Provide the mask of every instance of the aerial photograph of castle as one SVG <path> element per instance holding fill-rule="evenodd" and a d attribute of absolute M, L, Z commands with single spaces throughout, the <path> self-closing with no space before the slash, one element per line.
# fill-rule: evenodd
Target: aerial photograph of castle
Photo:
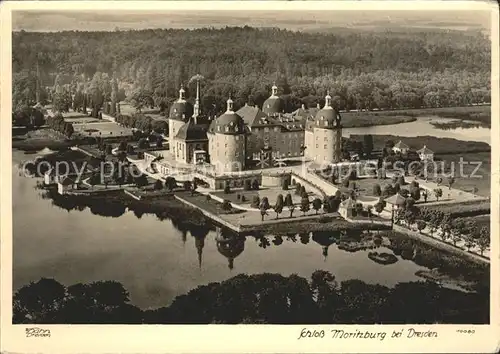
<path fill-rule="evenodd" d="M 137 13 L 68 11 L 12 12 L 12 114 L 13 324 L 490 324 L 491 123 L 491 48 L 489 13 L 405 13 L 383 14 L 352 11 L 281 12 L 257 11 Z"/>

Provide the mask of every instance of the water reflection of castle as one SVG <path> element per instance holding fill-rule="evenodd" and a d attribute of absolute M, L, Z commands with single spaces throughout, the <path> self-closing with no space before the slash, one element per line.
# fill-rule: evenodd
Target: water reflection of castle
<path fill-rule="evenodd" d="M 228 267 L 231 271 L 234 267 L 234 262 L 237 257 L 243 253 L 245 246 L 246 237 L 235 233 L 230 230 L 224 228 L 216 227 L 216 234 L 215 239 L 217 251 L 228 260 Z M 311 232 L 308 234 L 299 235 L 303 244 L 307 244 L 310 238 L 321 247 L 324 260 L 328 257 L 328 253 L 329 247 L 337 242 L 340 236 L 340 232 Z M 194 230 L 189 230 L 195 241 L 195 247 L 197 251 L 198 261 L 198 265 L 201 269 L 202 265 L 203 251 L 208 230 L 202 230 L 202 228 L 197 228 Z"/>
<path fill-rule="evenodd" d="M 244 250 L 245 242 L 246 238 L 228 230 L 217 227 L 216 230 L 216 235 L 215 239 L 218 252 L 228 260 L 228 266 L 231 271 L 234 267 L 234 261 Z M 195 241 L 195 245 L 197 252 L 198 260 L 198 264 L 201 270 L 203 253 L 206 237 L 208 234 L 208 229 L 204 232 L 200 229 L 189 230 Z M 185 242 L 185 233 L 183 233 L 183 242 Z"/>

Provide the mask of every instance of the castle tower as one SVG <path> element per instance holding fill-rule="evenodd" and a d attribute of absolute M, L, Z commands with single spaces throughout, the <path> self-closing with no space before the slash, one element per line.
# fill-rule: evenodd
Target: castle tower
<path fill-rule="evenodd" d="M 317 112 L 313 127 L 313 143 L 307 148 L 313 151 L 312 155 L 316 163 L 321 164 L 328 164 L 341 162 L 341 143 L 342 131 L 340 114 L 332 107 L 332 98 L 328 92 L 325 98 L 325 106 Z"/>
<path fill-rule="evenodd" d="M 197 80 L 196 94 L 196 98 L 195 100 L 193 118 L 195 119 L 195 123 L 197 123 L 197 118 L 199 117 L 200 113 L 200 87 L 199 80 Z"/>
<path fill-rule="evenodd" d="M 227 102 L 227 108 L 226 112 L 214 120 L 209 129 L 209 147 L 210 161 L 215 166 L 217 173 L 233 172 L 243 170 L 245 166 L 246 146 L 246 136 L 245 125 L 242 117 L 234 112 L 233 102 L 230 96 Z"/>
<path fill-rule="evenodd" d="M 173 103 L 170 109 L 169 116 L 169 140 L 170 150 L 174 157 L 176 153 L 175 148 L 174 139 L 177 133 L 182 126 L 192 117 L 193 113 L 193 108 L 192 104 L 187 101 L 185 97 L 185 91 L 183 86 L 181 85 L 179 92 L 179 97 L 177 101 Z"/>

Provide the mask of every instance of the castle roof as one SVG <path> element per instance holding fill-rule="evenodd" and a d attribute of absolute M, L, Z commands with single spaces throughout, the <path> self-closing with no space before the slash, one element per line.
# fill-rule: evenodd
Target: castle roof
<path fill-rule="evenodd" d="M 348 209 L 353 209 L 355 206 L 355 201 L 351 198 L 349 198 L 345 200 L 339 205 L 343 208 Z"/>
<path fill-rule="evenodd" d="M 233 111 L 233 102 L 230 97 L 227 102 L 227 109 L 225 113 L 218 117 L 210 124 L 209 131 L 212 133 L 224 134 L 229 135 L 237 135 L 246 133 L 245 124 L 244 120 L 240 115 Z"/>
<path fill-rule="evenodd" d="M 417 149 L 417 153 L 422 154 L 433 154 L 434 152 L 428 148 L 427 148 L 425 144 L 422 149 L 418 150 Z"/>
<path fill-rule="evenodd" d="M 175 137 L 177 139 L 185 140 L 186 141 L 207 140 L 207 136 L 206 134 L 208 127 L 206 124 L 196 124 L 192 118 L 190 118 L 189 121 L 180 128 Z"/>
<path fill-rule="evenodd" d="M 399 142 L 394 145 L 394 148 L 403 149 L 409 149 L 409 146 L 404 143 L 400 140 Z"/>
<path fill-rule="evenodd" d="M 394 195 L 385 199 L 386 202 L 391 204 L 401 206 L 399 205 L 404 205 L 406 199 L 398 193 Z"/>
<path fill-rule="evenodd" d="M 178 100 L 173 103 L 170 109 L 169 114 L 169 119 L 185 121 L 185 122 L 193 115 L 194 109 L 193 105 L 184 98 L 185 91 L 182 85 L 179 91 L 179 96 Z"/>
<path fill-rule="evenodd" d="M 267 114 L 272 115 L 283 112 L 284 104 L 283 100 L 278 96 L 271 95 L 265 102 L 264 102 L 262 107 L 262 111 Z"/>
<path fill-rule="evenodd" d="M 337 127 L 340 127 L 340 122 L 341 118 L 339 113 L 331 105 L 331 98 L 329 92 L 325 98 L 325 106 L 316 113 L 315 120 L 315 126 L 319 128 L 326 129 Z"/>

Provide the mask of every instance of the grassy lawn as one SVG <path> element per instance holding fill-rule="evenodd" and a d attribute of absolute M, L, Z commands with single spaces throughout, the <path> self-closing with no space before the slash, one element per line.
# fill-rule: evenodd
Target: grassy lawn
<path fill-rule="evenodd" d="M 240 205 L 243 204 L 250 204 L 255 196 L 259 196 L 259 191 L 252 190 L 248 191 L 242 190 L 235 190 L 228 193 L 230 194 L 226 194 L 222 191 L 219 191 L 211 193 L 212 194 L 223 199 L 227 199 L 228 200 L 232 203 Z M 241 196 L 239 200 L 237 195 L 243 196 L 245 197 L 245 201 L 241 202 Z"/>
<path fill-rule="evenodd" d="M 384 112 L 351 112 L 347 113 L 342 113 L 342 123 L 343 127 L 347 128 L 360 127 L 366 127 L 378 125 L 387 125 L 403 123 L 411 122 L 416 120 L 416 117 L 407 116 L 403 115 L 385 115 Z"/>
<path fill-rule="evenodd" d="M 115 123 L 106 121 L 100 121 L 99 123 L 79 124 L 75 124 L 73 125 L 75 132 L 85 136 L 128 136 L 132 135 L 132 131 L 130 128 L 122 127 Z M 89 130 L 88 132 L 85 130 Z"/>
<path fill-rule="evenodd" d="M 475 153 L 463 153 L 444 156 L 444 160 L 449 164 L 453 163 L 455 167 L 455 182 L 452 187 L 454 189 L 460 189 L 472 193 L 474 188 L 478 189 L 477 194 L 484 197 L 489 197 L 491 193 L 491 154 L 487 152 L 479 152 Z M 461 174 L 459 162 L 462 157 L 464 162 L 463 167 L 463 175 Z M 478 163 L 480 164 L 479 169 L 474 171 Z"/>
<path fill-rule="evenodd" d="M 238 209 L 233 208 L 229 211 L 226 211 L 221 208 L 222 203 L 219 202 L 213 199 L 207 200 L 207 197 L 204 195 L 196 192 L 194 193 L 184 191 L 181 191 L 174 193 L 183 199 L 207 211 L 216 215 L 233 214 L 237 214 L 245 212 Z"/>
<path fill-rule="evenodd" d="M 486 214 L 490 214 L 491 210 L 491 206 L 489 201 L 473 200 L 471 201 L 466 201 L 458 203 L 454 203 L 438 205 L 426 205 L 425 208 L 432 210 L 439 210 L 445 213 L 449 213 L 453 217 L 466 217 L 482 215 Z"/>

